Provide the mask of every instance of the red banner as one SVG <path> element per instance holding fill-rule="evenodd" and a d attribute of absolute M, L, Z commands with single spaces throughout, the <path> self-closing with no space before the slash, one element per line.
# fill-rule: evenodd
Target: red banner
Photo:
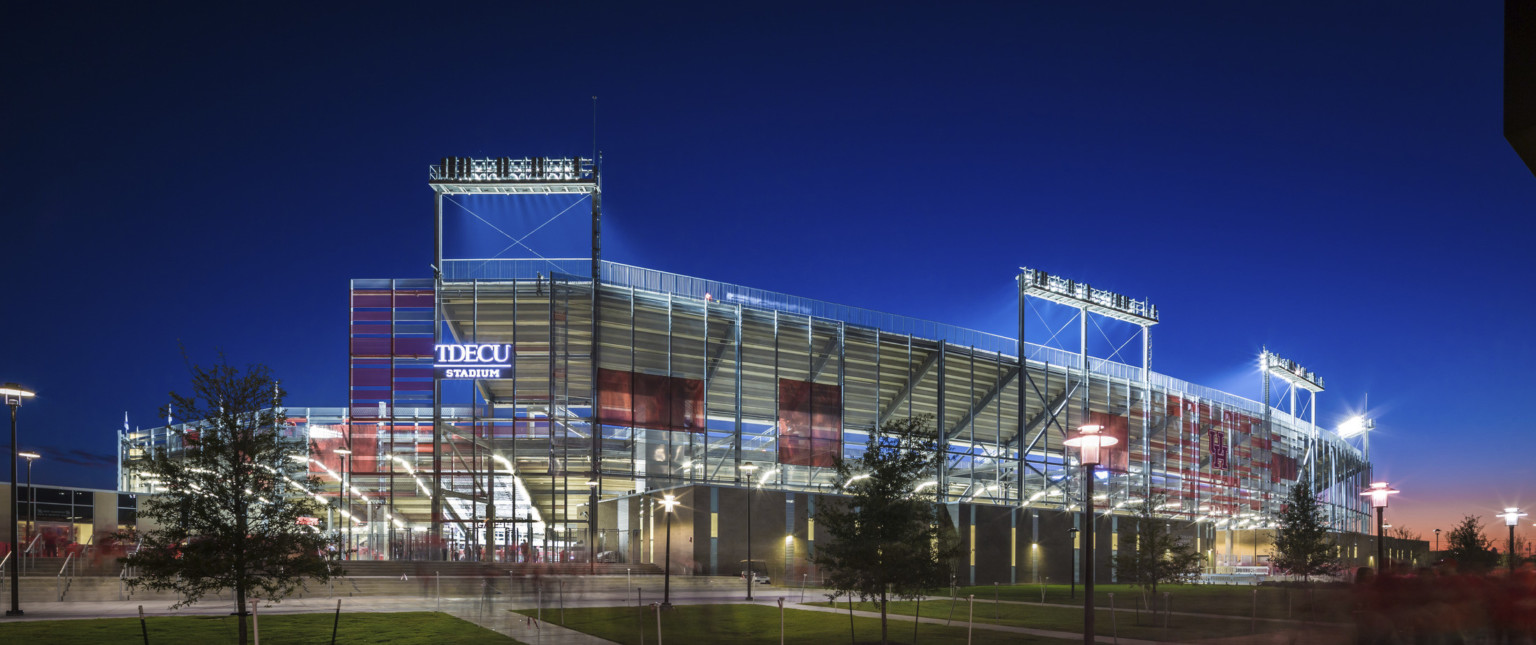
<path fill-rule="evenodd" d="M 600 423 L 623 426 L 630 426 L 633 422 L 633 412 L 632 373 L 626 371 L 598 369 L 599 407 L 598 415 Z"/>
<path fill-rule="evenodd" d="M 841 394 L 836 385 L 824 385 L 788 379 L 779 379 L 778 443 L 779 463 L 830 468 L 841 454 Z"/>
<path fill-rule="evenodd" d="M 598 369 L 599 404 L 598 418 L 601 423 L 607 424 L 679 431 L 705 432 L 704 387 L 702 380 L 602 369 Z"/>

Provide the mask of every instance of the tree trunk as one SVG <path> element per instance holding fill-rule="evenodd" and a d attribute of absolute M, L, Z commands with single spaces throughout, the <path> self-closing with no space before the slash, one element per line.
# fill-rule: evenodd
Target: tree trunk
<path fill-rule="evenodd" d="M 880 597 L 881 617 L 881 643 L 884 645 L 888 643 L 887 626 L 887 601 L 886 594 L 882 593 Z"/>
<path fill-rule="evenodd" d="M 243 583 L 237 581 L 235 590 L 238 627 L 238 645 L 247 645 L 248 639 L 246 617 L 246 602 L 245 591 Z"/>

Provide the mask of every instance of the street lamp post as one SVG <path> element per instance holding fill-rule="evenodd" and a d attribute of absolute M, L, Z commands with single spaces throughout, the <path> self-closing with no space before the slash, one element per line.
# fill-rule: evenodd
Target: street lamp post
<path fill-rule="evenodd" d="M 596 533 L 595 526 L 597 519 L 597 502 L 599 490 L 599 483 L 594 472 L 594 479 L 589 479 L 587 483 L 589 487 L 588 520 L 588 543 L 589 573 L 595 576 L 595 566 L 597 558 Z"/>
<path fill-rule="evenodd" d="M 1386 568 L 1384 533 L 1384 511 L 1388 504 L 1388 496 L 1400 492 L 1390 487 L 1387 482 L 1375 482 L 1361 495 L 1370 497 L 1372 506 L 1377 510 L 1377 570 L 1384 572 Z"/>
<path fill-rule="evenodd" d="M 751 549 L 752 545 L 752 522 L 751 503 L 753 495 L 753 481 L 752 476 L 757 468 L 756 464 L 746 463 L 739 468 L 747 474 L 747 500 L 746 504 L 747 524 L 747 538 L 746 551 L 747 557 L 745 574 L 747 589 L 746 601 L 753 601 L 752 590 L 755 574 L 752 567 Z"/>
<path fill-rule="evenodd" d="M 1509 530 L 1508 565 L 1509 571 L 1512 577 L 1516 565 L 1514 537 L 1514 530 L 1520 518 L 1528 515 L 1522 512 L 1516 507 L 1506 507 L 1503 513 L 1496 516 L 1505 520 Z"/>
<path fill-rule="evenodd" d="M 1085 587 L 1084 626 L 1084 645 L 1094 645 L 1096 641 L 1094 625 L 1094 507 L 1093 488 L 1095 467 L 1102 461 L 1101 449 L 1119 443 L 1115 437 L 1101 434 L 1102 426 L 1089 424 L 1080 427 L 1078 434 L 1064 442 L 1067 446 L 1077 447 L 1080 451 L 1080 462 L 1084 469 L 1083 532 L 1083 568 Z"/>
<path fill-rule="evenodd" d="M 0 393 L 10 410 L 11 424 L 11 485 L 12 497 L 18 487 L 16 461 L 18 455 L 17 430 L 17 413 L 23 398 L 34 396 L 33 392 L 29 391 L 14 383 L 7 383 L 0 387 Z M 11 606 L 5 615 L 10 616 L 23 616 L 24 612 L 19 608 L 19 571 L 18 536 L 19 527 L 18 514 L 18 506 L 13 498 L 10 503 L 11 537 L 10 551 L 12 559 L 18 559 L 12 564 L 11 589 Z"/>
<path fill-rule="evenodd" d="M 662 502 L 665 507 L 666 519 L 666 547 L 664 581 L 664 599 L 661 607 L 666 608 L 671 608 L 670 597 L 670 559 L 671 551 L 670 547 L 672 512 L 678 501 L 673 495 L 667 494 Z"/>
<path fill-rule="evenodd" d="M 1069 561 L 1074 565 L 1069 572 L 1070 589 L 1069 594 L 1069 599 L 1075 599 L 1075 587 L 1077 578 L 1076 563 L 1069 554 Z M 1068 529 L 1069 534 L 1073 542 L 1073 546 L 1076 547 L 1076 541 L 1080 529 L 1074 526 Z M 1076 549 L 1069 549 L 1067 553 L 1073 554 Z"/>
<path fill-rule="evenodd" d="M 28 538 L 30 538 L 35 528 L 36 522 L 35 499 L 35 492 L 33 488 L 31 474 L 33 461 L 40 458 L 40 454 L 28 451 L 18 453 L 18 456 L 27 459 L 27 477 L 29 520 L 29 525 Z"/>
<path fill-rule="evenodd" d="M 349 457 L 353 452 L 346 448 L 339 448 L 332 451 L 340 456 L 343 475 L 341 483 L 345 525 L 346 525 L 346 543 L 343 549 L 343 558 L 351 561 L 352 528 L 353 520 L 351 516 L 350 499 L 350 471 L 348 465 Z"/>
<path fill-rule="evenodd" d="M 1437 552 L 1440 550 L 1439 541 L 1441 529 L 1436 528 L 1438 529 L 1434 529 L 1436 543 L 1435 550 Z"/>

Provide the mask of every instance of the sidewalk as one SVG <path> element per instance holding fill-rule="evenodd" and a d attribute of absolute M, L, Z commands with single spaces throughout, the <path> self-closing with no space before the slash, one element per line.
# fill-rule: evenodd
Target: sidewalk
<path fill-rule="evenodd" d="M 1083 640 L 1084 632 L 1069 632 L 1035 629 L 976 622 L 972 624 L 973 629 L 1068 640 Z M 1159 641 L 1153 641 L 1124 638 L 1096 634 L 1096 642 L 1111 643 L 1119 643 L 1123 645 L 1158 645 Z M 809 611 L 815 611 L 840 614 L 847 614 L 848 610 L 829 607 L 808 606 L 794 603 L 794 608 Z M 952 621 L 924 617 L 919 619 L 924 624 L 956 626 Z M 880 612 L 862 611 L 855 610 L 852 615 L 879 620 Z M 913 616 L 889 614 L 888 618 L 893 622 L 911 622 Z M 957 625 L 964 626 L 964 621 L 960 621 Z"/>

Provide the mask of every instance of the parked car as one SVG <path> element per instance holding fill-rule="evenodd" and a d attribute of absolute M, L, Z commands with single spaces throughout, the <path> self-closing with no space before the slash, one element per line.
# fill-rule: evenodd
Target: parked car
<path fill-rule="evenodd" d="M 753 572 L 754 578 L 753 580 L 754 584 L 765 585 L 771 584 L 770 578 L 766 574 L 759 572 Z M 740 575 L 741 579 L 746 579 L 747 573 L 746 571 L 742 571 Z"/>

